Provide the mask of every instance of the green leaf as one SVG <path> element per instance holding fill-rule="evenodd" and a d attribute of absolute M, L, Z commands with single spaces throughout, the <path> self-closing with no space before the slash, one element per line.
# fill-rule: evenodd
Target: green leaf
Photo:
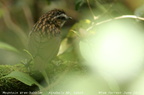
<path fill-rule="evenodd" d="M 17 49 L 10 45 L 3 42 L 0 42 L 0 49 L 8 50 L 16 52 L 19 52 Z"/>
<path fill-rule="evenodd" d="M 79 37 L 83 36 L 81 35 L 82 33 L 80 31 L 82 29 L 86 31 L 86 29 L 88 29 L 92 24 L 91 20 L 87 19 L 83 19 L 85 20 L 81 20 L 73 25 L 70 30 L 70 31 L 67 36 L 68 37 L 77 37 L 75 36 Z M 86 33 L 83 33 L 83 35 L 84 34 Z"/>
<path fill-rule="evenodd" d="M 58 58 L 64 61 L 76 61 L 77 60 L 77 56 L 73 53 L 75 52 L 66 52 L 58 56 Z"/>
<path fill-rule="evenodd" d="M 43 88 L 38 82 L 29 75 L 25 73 L 17 71 L 14 71 L 9 74 L 3 77 L 3 78 L 8 77 L 14 78 L 22 82 L 27 85 L 32 86 L 33 84 L 37 85 L 41 90 Z"/>

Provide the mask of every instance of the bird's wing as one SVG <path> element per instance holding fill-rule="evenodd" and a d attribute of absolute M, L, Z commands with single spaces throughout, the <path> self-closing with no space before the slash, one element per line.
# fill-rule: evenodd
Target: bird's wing
<path fill-rule="evenodd" d="M 35 56 L 39 57 L 44 60 L 49 61 L 54 57 L 57 55 L 60 45 L 61 39 L 60 35 L 58 36 L 54 36 L 50 38 L 46 36 L 41 36 L 37 33 L 39 32 L 34 32 L 33 34 L 32 32 L 29 38 L 29 40 L 28 47 L 30 52 L 35 58 Z"/>

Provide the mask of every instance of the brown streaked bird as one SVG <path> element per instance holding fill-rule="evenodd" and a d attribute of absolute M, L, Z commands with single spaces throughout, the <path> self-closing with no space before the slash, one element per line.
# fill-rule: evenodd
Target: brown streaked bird
<path fill-rule="evenodd" d="M 71 19 L 71 17 L 68 17 L 64 11 L 59 9 L 54 9 L 41 16 L 34 26 L 33 27 L 33 28 L 29 35 L 28 49 L 31 54 L 33 55 L 34 59 L 35 67 L 40 70 L 45 69 L 47 65 L 46 64 L 51 61 L 50 60 L 56 56 L 59 50 L 60 45 L 61 41 L 61 32 L 60 30 L 61 28 L 68 19 Z"/>

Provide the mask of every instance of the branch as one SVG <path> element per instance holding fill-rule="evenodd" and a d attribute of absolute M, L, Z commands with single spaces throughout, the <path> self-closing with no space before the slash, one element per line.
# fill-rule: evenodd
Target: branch
<path fill-rule="evenodd" d="M 87 31 L 91 30 L 94 26 L 98 25 L 109 22 L 109 21 L 121 19 L 129 18 L 141 20 L 144 20 L 144 18 L 133 15 L 124 15 L 122 16 L 121 16 L 110 19 L 97 23 L 94 23 L 91 27 L 87 28 L 87 30 L 85 31 Z"/>

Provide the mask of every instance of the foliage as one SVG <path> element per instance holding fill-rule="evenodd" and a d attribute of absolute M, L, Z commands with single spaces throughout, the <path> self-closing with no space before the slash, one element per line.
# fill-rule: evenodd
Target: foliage
<path fill-rule="evenodd" d="M 9 50 L 10 51 L 17 52 L 18 54 L 19 51 L 17 49 L 10 45 L 6 43 L 2 42 L 0 42 L 0 49 Z"/>
<path fill-rule="evenodd" d="M 36 83 L 36 80 L 32 78 L 32 77 L 25 73 L 17 71 L 14 71 L 12 72 L 6 76 L 2 77 L 3 78 L 9 77 L 14 78 L 26 84 L 27 85 L 32 86 L 33 84 L 37 85 L 40 89 L 43 88 L 37 81 Z"/>
<path fill-rule="evenodd" d="M 50 84 L 45 86 L 45 79 L 43 79 L 41 72 L 29 71 L 25 65 L 21 64 L 18 66 L 14 65 L 11 67 L 7 68 L 7 65 L 4 66 L 1 72 L 3 74 L 1 80 L 6 79 L 6 81 L 10 79 L 14 79 L 13 83 L 14 82 L 19 81 L 30 87 L 34 85 L 38 86 L 41 91 L 50 91 L 56 88 L 58 84 L 62 83 L 65 76 L 67 78 L 67 74 L 75 74 L 75 72 L 80 72 L 80 75 L 85 75 L 89 72 L 87 64 L 84 64 L 85 60 L 93 58 L 96 59 L 92 56 L 93 50 L 93 44 L 95 40 L 89 40 L 94 37 L 96 39 L 100 39 L 95 37 L 96 33 L 102 29 L 98 28 L 104 25 L 110 22 L 110 21 L 128 18 L 132 19 L 136 18 L 139 20 L 143 20 L 143 18 L 138 18 L 135 16 L 132 17 L 132 12 L 128 9 L 126 7 L 123 3 L 117 0 L 63 0 L 63 2 L 58 2 L 61 0 L 37 0 L 36 2 L 33 0 L 21 0 L 23 1 L 15 0 L 16 1 L 11 0 L 7 1 L 8 0 L 2 0 L 0 3 L 0 26 L 1 24 L 0 31 L 0 49 L 3 50 L 10 51 L 18 53 L 25 53 L 21 52 L 22 48 L 33 61 L 33 56 L 26 50 L 26 46 L 28 37 L 27 36 L 32 27 L 33 23 L 35 23 L 41 14 L 48 10 L 55 8 L 57 5 L 59 9 L 62 6 L 67 4 L 67 6 L 61 8 L 66 9 L 73 18 L 73 22 L 66 25 L 61 29 L 65 32 L 69 31 L 70 32 L 62 37 L 67 41 L 62 46 L 62 48 L 67 48 L 63 52 L 51 61 L 47 68 L 46 72 L 49 77 Z M 119 87 L 114 79 L 107 82 L 112 91 L 119 91 Z M 27 60 L 23 63 L 28 63 L 28 59 L 24 58 L 22 60 Z M 135 19 L 132 23 L 138 23 Z M 123 15 L 130 15 L 128 17 Z M 62 4 L 59 6 L 56 4 Z M 73 10 L 74 6 L 76 10 Z M 33 64 L 35 62 L 30 62 Z M 99 74 L 98 72 L 95 74 Z M 3 71 L 6 70 L 8 71 Z"/>

